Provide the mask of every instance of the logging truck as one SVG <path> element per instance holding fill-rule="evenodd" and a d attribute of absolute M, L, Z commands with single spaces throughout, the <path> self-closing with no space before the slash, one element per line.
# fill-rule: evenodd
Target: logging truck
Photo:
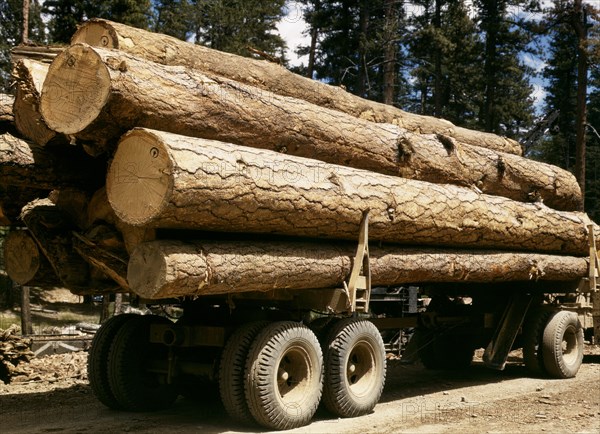
<path fill-rule="evenodd" d="M 203 394 L 208 382 L 217 383 L 225 409 L 233 420 L 287 430 L 308 424 L 321 403 L 336 417 L 356 417 L 371 412 L 381 396 L 386 376 L 386 352 L 397 352 L 406 362 L 419 360 L 430 369 L 458 369 L 470 366 L 476 349 L 484 347 L 483 363 L 494 369 L 503 369 L 510 351 L 522 347 L 524 362 L 533 375 L 572 378 L 582 362 L 584 334 L 592 316 L 600 324 L 597 280 L 599 227 L 582 211 L 582 194 L 574 176 L 566 170 L 524 158 L 519 144 L 511 139 L 458 127 L 447 121 L 418 115 L 351 95 L 340 88 L 304 78 L 268 62 L 231 55 L 105 20 L 92 20 L 79 28 L 68 48 L 41 54 L 53 58 L 51 66 L 26 58 L 27 48 L 20 48 L 14 67 L 16 94 L 11 108 L 0 108 L 14 118 L 0 137 L 0 220 L 21 229 L 11 232 L 4 243 L 7 273 L 17 284 L 45 286 L 60 284 L 79 294 L 132 293 L 147 305 L 175 306 L 180 314 L 176 321 L 159 315 L 116 315 L 104 323 L 95 336 L 89 354 L 88 377 L 96 397 L 111 410 L 144 411 L 168 407 L 180 396 Z"/>

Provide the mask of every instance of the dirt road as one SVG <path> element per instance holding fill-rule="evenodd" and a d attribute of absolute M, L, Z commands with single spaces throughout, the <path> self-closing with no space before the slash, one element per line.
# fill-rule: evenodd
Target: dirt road
<path fill-rule="evenodd" d="M 311 425 L 287 432 L 295 433 L 452 433 L 575 432 L 600 433 L 600 347 L 587 347 L 583 365 L 576 378 L 567 380 L 531 379 L 517 357 L 502 372 L 490 371 L 477 360 L 469 370 L 453 372 L 429 371 L 419 365 L 407 366 L 395 360 L 388 361 L 388 375 L 384 395 L 373 413 L 359 418 L 338 420 L 319 410 Z M 59 363 L 66 368 L 57 376 L 41 375 L 39 381 L 21 384 L 0 385 L 0 430 L 4 433 L 58 432 L 190 432 L 213 433 L 262 432 L 256 427 L 247 428 L 229 421 L 214 391 L 207 391 L 202 401 L 194 402 L 180 398 L 171 409 L 155 413 L 125 413 L 110 411 L 96 401 L 81 371 L 69 357 L 84 359 L 79 355 L 63 355 Z"/>

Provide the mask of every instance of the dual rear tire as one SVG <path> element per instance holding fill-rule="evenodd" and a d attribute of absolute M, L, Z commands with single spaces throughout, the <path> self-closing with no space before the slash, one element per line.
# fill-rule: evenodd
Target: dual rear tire
<path fill-rule="evenodd" d="M 305 425 L 312 419 L 322 399 L 326 408 L 339 417 L 353 417 L 369 413 L 376 405 L 381 395 L 385 379 L 385 353 L 383 341 L 376 327 L 370 321 L 348 319 L 334 322 L 327 327 L 324 339 L 320 343 L 314 332 L 304 325 L 289 321 L 270 323 L 250 323 L 239 328 L 228 341 L 222 354 L 219 380 L 222 400 L 229 415 L 236 420 L 246 423 L 252 420 L 269 429 L 290 429 Z"/>

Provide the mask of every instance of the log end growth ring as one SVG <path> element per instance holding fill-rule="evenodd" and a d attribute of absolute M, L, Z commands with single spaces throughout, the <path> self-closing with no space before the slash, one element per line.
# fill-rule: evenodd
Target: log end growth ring
<path fill-rule="evenodd" d="M 116 214 L 122 221 L 137 226 L 148 224 L 159 215 L 168 203 L 172 193 L 172 163 L 169 153 L 160 138 L 145 130 L 133 130 L 122 137 L 107 176 L 107 193 L 109 201 Z"/>
<path fill-rule="evenodd" d="M 118 37 L 113 27 L 105 21 L 100 19 L 93 19 L 81 25 L 73 36 L 71 40 L 72 45 L 79 43 L 86 43 L 92 46 L 110 49 L 119 49 L 119 44 Z"/>
<path fill-rule="evenodd" d="M 14 231 L 9 233 L 5 240 L 4 249 L 5 266 L 7 273 L 12 280 L 19 285 L 23 285 L 29 282 L 34 278 L 40 267 L 41 255 L 37 245 L 31 236 L 25 231 Z"/>
<path fill-rule="evenodd" d="M 157 298 L 156 295 L 165 284 L 165 276 L 167 276 L 167 266 L 165 256 L 159 249 L 155 247 L 154 243 L 143 243 L 136 248 L 132 254 L 128 263 L 127 280 L 131 288 L 138 296 L 149 299 Z"/>
<path fill-rule="evenodd" d="M 75 134 L 83 130 L 97 118 L 109 99 L 111 87 L 110 75 L 108 69 L 98 54 L 90 46 L 79 44 L 70 47 L 58 55 L 50 67 L 43 86 L 40 108 L 43 117 L 50 129 L 65 134 Z"/>

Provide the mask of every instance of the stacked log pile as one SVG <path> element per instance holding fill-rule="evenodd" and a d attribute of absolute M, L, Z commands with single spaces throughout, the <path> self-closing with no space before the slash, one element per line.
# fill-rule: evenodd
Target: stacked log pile
<path fill-rule="evenodd" d="M 22 370 L 20 369 L 19 364 L 29 362 L 34 355 L 30 348 L 32 342 L 30 338 L 21 338 L 18 326 L 13 324 L 8 329 L 4 330 L 0 329 L 0 380 L 6 384 L 10 383 L 12 378 L 21 374 Z"/>
<path fill-rule="evenodd" d="M 131 291 L 148 299 L 234 293 L 342 287 L 350 272 L 361 220 L 369 212 L 372 284 L 389 286 L 409 283 L 574 282 L 588 274 L 589 219 L 581 210 L 581 192 L 573 176 L 563 169 L 524 158 L 514 140 L 457 127 L 444 120 L 415 115 L 350 95 L 343 90 L 295 75 L 275 64 L 231 55 L 104 20 L 92 20 L 77 30 L 72 45 L 59 53 L 50 66 L 23 57 L 15 62 L 16 97 L 12 107 L 17 133 L 0 135 L 0 202 L 5 220 L 27 227 L 11 237 L 8 273 L 25 284 L 56 280 L 74 291 Z"/>

